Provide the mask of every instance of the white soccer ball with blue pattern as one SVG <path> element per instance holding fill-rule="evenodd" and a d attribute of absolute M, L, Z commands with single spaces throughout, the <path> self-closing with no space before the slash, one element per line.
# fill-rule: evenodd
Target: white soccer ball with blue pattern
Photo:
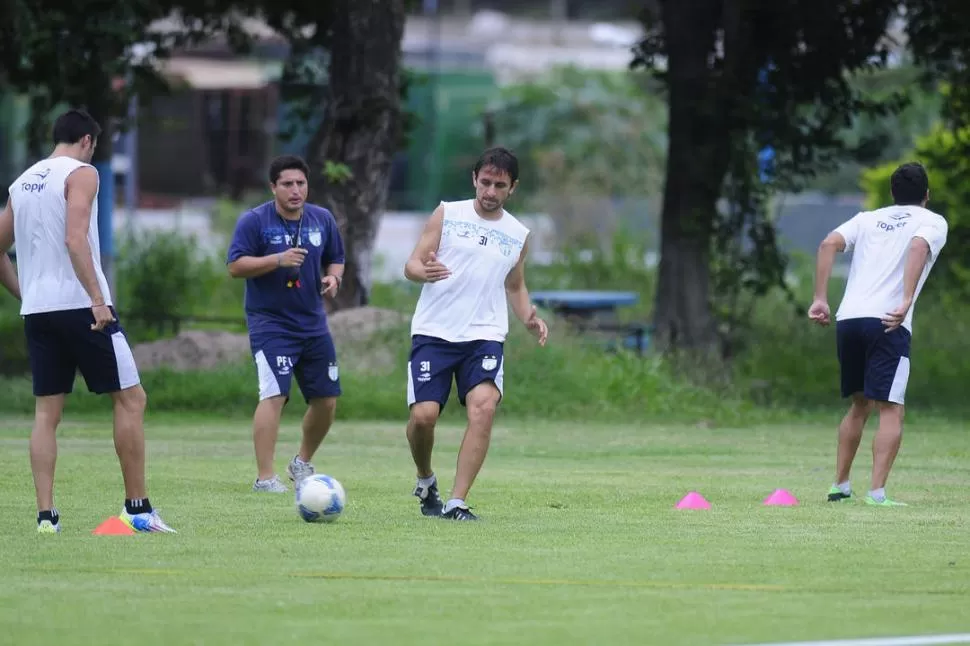
<path fill-rule="evenodd" d="M 296 508 L 301 518 L 308 523 L 333 522 L 342 514 L 346 503 L 346 495 L 343 487 L 335 478 L 322 474 L 314 474 L 304 479 L 297 488 L 296 495 Z"/>

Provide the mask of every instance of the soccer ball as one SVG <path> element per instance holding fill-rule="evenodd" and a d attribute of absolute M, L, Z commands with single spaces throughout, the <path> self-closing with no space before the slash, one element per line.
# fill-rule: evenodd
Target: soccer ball
<path fill-rule="evenodd" d="M 346 494 L 341 484 L 335 479 L 329 476 L 321 474 L 315 474 L 304 479 L 296 489 L 296 509 L 301 518 L 308 523 L 325 522 L 333 522 L 340 516 L 344 509 L 346 502 Z"/>

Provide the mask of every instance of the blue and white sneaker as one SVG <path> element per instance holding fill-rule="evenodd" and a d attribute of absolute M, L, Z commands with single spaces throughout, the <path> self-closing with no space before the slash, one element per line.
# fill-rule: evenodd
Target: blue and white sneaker
<path fill-rule="evenodd" d="M 438 517 L 441 515 L 444 505 L 438 492 L 437 480 L 427 487 L 422 487 L 418 482 L 412 494 L 419 499 L 421 511 L 422 515 L 428 517 Z"/>
<path fill-rule="evenodd" d="M 120 520 L 136 532 L 145 533 L 153 532 L 170 533 L 178 533 L 165 523 L 160 516 L 156 509 L 151 512 L 131 515 L 124 508 L 119 516 Z"/>
<path fill-rule="evenodd" d="M 304 479 L 315 474 L 315 469 L 312 463 L 302 461 L 297 454 L 290 462 L 287 467 L 287 472 L 290 478 L 298 489 Z"/>
<path fill-rule="evenodd" d="M 253 492 L 272 493 L 286 493 L 288 489 L 279 478 L 279 477 L 275 475 L 271 478 L 266 480 L 261 480 L 257 479 L 254 483 L 253 488 Z"/>

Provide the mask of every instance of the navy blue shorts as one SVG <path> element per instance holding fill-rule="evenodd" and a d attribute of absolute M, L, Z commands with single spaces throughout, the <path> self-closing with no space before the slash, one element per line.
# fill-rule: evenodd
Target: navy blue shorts
<path fill-rule="evenodd" d="M 901 326 L 888 334 L 881 320 L 877 318 L 857 318 L 838 321 L 836 325 L 837 349 L 841 372 L 841 391 L 844 398 L 860 392 L 868 399 L 903 404 L 910 371 L 910 359 L 911 333 Z"/>
<path fill-rule="evenodd" d="M 283 395 L 289 400 L 292 379 L 294 375 L 306 402 L 316 398 L 341 396 L 338 365 L 334 343 L 330 334 L 305 338 L 287 335 L 258 333 L 250 335 L 250 344 L 257 370 L 260 401 L 273 397 Z"/>
<path fill-rule="evenodd" d="M 486 381 L 492 381 L 502 395 L 503 391 L 504 348 L 502 342 L 485 340 L 462 342 L 451 342 L 430 336 L 416 335 L 412 338 L 412 346 L 408 368 L 408 406 L 422 402 L 437 402 L 443 410 L 449 397 L 453 378 L 456 383 L 460 405 L 464 406 L 467 394 L 472 388 Z"/>
<path fill-rule="evenodd" d="M 32 374 L 34 395 L 39 397 L 71 393 L 79 370 L 90 392 L 100 394 L 116 392 L 140 384 L 140 377 L 129 344 L 116 312 L 111 308 L 116 320 L 99 331 L 90 330 L 95 321 L 91 308 L 30 314 L 24 316 L 24 326 Z"/>

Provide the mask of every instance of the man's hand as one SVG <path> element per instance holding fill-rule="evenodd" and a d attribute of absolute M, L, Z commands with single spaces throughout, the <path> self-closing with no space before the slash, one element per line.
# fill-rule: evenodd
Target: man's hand
<path fill-rule="evenodd" d="M 544 320 L 538 317 L 536 308 L 533 304 L 530 316 L 525 323 L 526 327 L 535 335 L 536 335 L 540 346 L 544 346 L 546 342 L 548 334 L 548 328 Z"/>
<path fill-rule="evenodd" d="M 450 277 L 451 273 L 449 269 L 437 259 L 435 252 L 430 252 L 423 262 L 424 278 L 425 282 L 436 282 Z"/>
<path fill-rule="evenodd" d="M 330 275 L 325 275 L 321 280 L 321 295 L 325 297 L 328 296 L 334 296 L 339 288 L 339 282 L 336 276 Z"/>
<path fill-rule="evenodd" d="M 815 299 L 808 311 L 808 315 L 809 319 L 822 326 L 828 326 L 830 323 L 831 312 L 828 304 L 826 300 Z"/>
<path fill-rule="evenodd" d="M 287 268 L 300 267 L 303 263 L 307 254 L 307 249 L 297 247 L 289 249 L 278 255 L 278 266 Z"/>
<path fill-rule="evenodd" d="M 92 306 L 92 313 L 96 322 L 90 326 L 93 331 L 100 331 L 107 325 L 115 321 L 115 319 L 109 307 L 103 304 Z"/>
<path fill-rule="evenodd" d="M 900 327 L 912 305 L 912 301 L 905 299 L 899 307 L 883 316 L 881 320 L 886 328 L 886 333 L 891 332 Z"/>

